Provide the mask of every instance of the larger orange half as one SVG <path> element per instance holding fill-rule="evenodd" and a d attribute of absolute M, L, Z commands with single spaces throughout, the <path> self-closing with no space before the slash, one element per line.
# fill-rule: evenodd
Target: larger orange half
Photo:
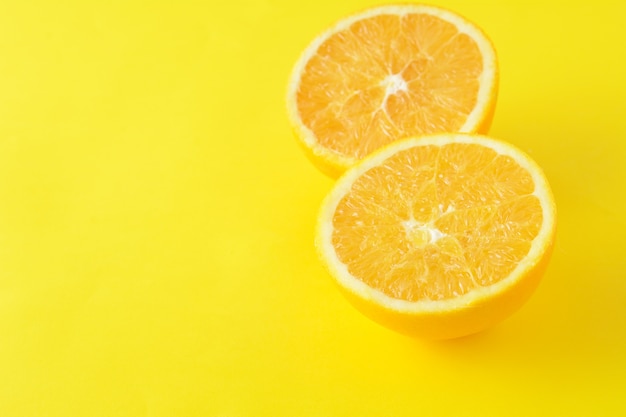
<path fill-rule="evenodd" d="M 368 316 L 396 330 L 428 338 L 446 338 L 462 336 L 493 326 L 519 308 L 536 288 L 547 265 L 554 241 L 556 216 L 555 203 L 548 183 L 540 167 L 520 150 L 504 142 L 478 135 L 458 134 L 441 134 L 396 141 L 367 157 L 345 173 L 337 182 L 324 203 L 319 216 L 316 243 L 321 259 L 349 299 Z"/>

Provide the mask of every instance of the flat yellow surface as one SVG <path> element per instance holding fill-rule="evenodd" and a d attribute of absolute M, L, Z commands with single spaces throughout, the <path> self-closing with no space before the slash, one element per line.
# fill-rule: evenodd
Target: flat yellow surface
<path fill-rule="evenodd" d="M 432 1 L 457 11 L 482 26 L 498 48 L 501 67 L 501 91 L 491 134 L 514 143 L 531 154 L 545 170 L 556 195 L 559 212 L 559 234 L 552 263 L 539 290 L 520 312 L 491 331 L 457 341 L 427 343 L 396 334 L 364 318 L 343 299 L 316 259 L 312 243 L 315 218 L 320 202 L 333 183 L 310 165 L 292 137 L 284 105 L 287 78 L 299 53 L 318 32 L 340 17 L 377 3 L 370 1 L 235 0 L 231 1 L 4 1 L 0 7 L 0 417 L 147 416 L 618 416 L 626 414 L 626 259 L 623 241 L 626 229 L 626 3 L 604 0 L 587 3 L 552 1 Z"/>

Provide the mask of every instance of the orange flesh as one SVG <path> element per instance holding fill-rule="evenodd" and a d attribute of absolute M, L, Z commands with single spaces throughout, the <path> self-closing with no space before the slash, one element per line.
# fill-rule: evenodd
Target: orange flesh
<path fill-rule="evenodd" d="M 540 202 L 534 194 L 533 177 L 510 157 L 501 155 L 486 147 L 469 144 L 449 144 L 441 146 L 414 147 L 395 154 L 357 179 L 348 193 L 339 203 L 333 218 L 333 245 L 339 258 L 356 278 L 392 297 L 410 301 L 451 299 L 482 286 L 488 286 L 508 276 L 522 258 L 527 255 L 532 241 L 538 234 L 543 218 Z"/>
<path fill-rule="evenodd" d="M 459 33 L 455 26 L 437 17 L 426 14 L 408 14 L 403 16 L 381 15 L 354 22 L 348 29 L 334 34 L 321 45 L 305 67 L 297 95 L 297 104 L 302 122 L 313 131 L 321 145 L 345 156 L 361 158 L 384 145 L 400 138 L 422 134 L 459 130 L 476 104 L 479 83 L 478 78 L 482 72 L 482 57 L 477 45 L 468 35 Z"/>

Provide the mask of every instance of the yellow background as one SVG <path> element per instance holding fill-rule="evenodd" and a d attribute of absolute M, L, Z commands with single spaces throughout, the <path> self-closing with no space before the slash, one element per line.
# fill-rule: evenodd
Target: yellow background
<path fill-rule="evenodd" d="M 4 1 L 0 7 L 0 417 L 57 416 L 488 416 L 614 416 L 626 414 L 626 258 L 623 243 L 626 225 L 626 5 L 617 1 L 432 1 L 457 11 L 486 29 L 499 51 L 502 84 L 491 134 L 524 148 L 543 166 L 556 194 L 559 212 L 559 233 L 553 260 L 540 288 L 520 312 L 490 331 L 457 341 L 427 343 L 390 332 L 360 315 L 340 295 L 315 258 L 312 241 L 316 210 L 333 183 L 309 164 L 292 137 L 283 105 L 287 79 L 298 54 L 320 30 L 340 17 L 379 2 L 329 0 L 133 1 Z"/>

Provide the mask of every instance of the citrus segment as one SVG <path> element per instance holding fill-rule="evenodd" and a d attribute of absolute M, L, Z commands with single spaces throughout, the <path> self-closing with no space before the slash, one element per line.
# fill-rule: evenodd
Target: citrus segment
<path fill-rule="evenodd" d="M 480 29 L 454 13 L 433 6 L 405 5 L 380 7 L 346 18 L 318 37 L 305 51 L 293 71 L 288 93 L 289 114 L 297 135 L 312 159 L 328 173 L 336 175 L 378 148 L 403 137 L 440 132 L 487 132 L 495 102 L 497 83 L 496 57 L 492 45 Z"/>
<path fill-rule="evenodd" d="M 542 266 L 549 257 L 555 230 L 555 206 L 549 186 L 539 167 L 522 152 L 508 144 L 481 136 L 458 134 L 443 134 L 418 139 L 408 139 L 389 145 L 358 164 L 340 179 L 324 203 L 318 222 L 317 245 L 321 258 L 343 289 L 404 322 L 408 321 L 409 331 L 420 333 L 429 316 L 438 315 L 469 322 L 452 337 L 477 331 L 500 320 L 522 304 L 538 282 Z M 505 308 L 493 311 L 491 316 L 472 320 L 472 315 L 482 314 L 499 304 L 497 300 L 508 292 L 513 298 Z M 428 330 L 434 335 L 447 334 L 445 327 Z"/>

